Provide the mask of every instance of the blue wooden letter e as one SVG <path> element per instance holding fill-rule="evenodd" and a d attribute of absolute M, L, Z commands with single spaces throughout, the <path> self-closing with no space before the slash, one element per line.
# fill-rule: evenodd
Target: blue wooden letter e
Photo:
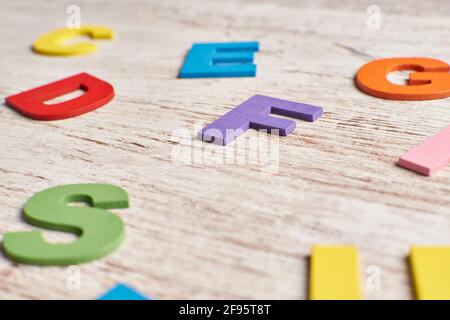
<path fill-rule="evenodd" d="M 256 65 L 253 63 L 254 53 L 259 50 L 259 42 L 237 42 L 235 43 L 216 43 L 194 44 L 187 55 L 179 76 L 181 78 L 203 78 L 226 77 L 254 77 L 256 74 Z"/>

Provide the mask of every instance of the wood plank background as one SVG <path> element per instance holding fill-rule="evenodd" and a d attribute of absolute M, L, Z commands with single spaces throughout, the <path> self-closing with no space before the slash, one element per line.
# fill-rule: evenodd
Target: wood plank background
<path fill-rule="evenodd" d="M 411 244 L 450 244 L 450 166 L 429 179 L 396 166 L 397 157 L 450 124 L 450 100 L 406 102 L 377 99 L 358 91 L 352 82 L 359 66 L 375 58 L 422 56 L 450 61 L 450 3 L 436 0 L 422 1 L 253 1 L 170 0 L 164 1 L 0 1 L 0 73 L 0 95 L 4 97 L 81 72 L 88 72 L 114 84 L 116 98 L 101 109 L 74 119 L 47 123 L 29 120 L 4 105 L 0 107 L 0 139 L 2 147 L 0 159 L 0 233 L 32 229 L 21 218 L 22 206 L 36 192 L 61 184 L 100 182 L 118 185 L 130 192 L 131 209 L 116 210 L 127 224 L 127 238 L 121 248 L 108 257 L 81 266 L 81 289 L 67 289 L 67 268 L 18 265 L 0 255 L 0 299 L 94 299 L 117 282 L 125 282 L 156 299 L 209 299 L 216 298 L 307 299 L 308 257 L 313 244 L 354 244 L 360 249 L 362 283 L 365 299 L 412 299 L 413 294 L 407 259 Z M 172 154 L 180 145 L 174 133 L 184 129 L 194 135 L 194 127 L 212 121 L 256 93 L 322 106 L 326 114 L 315 123 L 298 122 L 295 133 L 279 140 L 279 168 L 267 173 L 261 163 L 215 164 L 210 161 L 212 146 L 198 142 L 189 150 L 196 153 L 209 150 L 204 163 L 184 163 L 173 159 Z M 260 40 L 261 51 L 256 54 L 257 78 L 201 79 L 176 79 L 186 53 L 193 42 L 251 41 Z M 101 24 L 113 28 L 117 35 L 114 41 L 98 41 L 99 51 L 89 56 L 65 58 L 47 57 L 33 53 L 30 48 L 34 40 L 43 33 L 66 24 L 68 4 L 81 6 L 83 24 Z M 381 30 L 367 29 L 367 5 L 376 4 L 382 10 Z M 367 268 L 373 264 L 381 269 L 381 289 L 371 290 L 365 284 L 368 279 Z M 44 231 L 48 241 L 72 241 L 74 237 L 61 233 Z M 256 132 L 248 132 L 243 140 L 256 136 Z"/>

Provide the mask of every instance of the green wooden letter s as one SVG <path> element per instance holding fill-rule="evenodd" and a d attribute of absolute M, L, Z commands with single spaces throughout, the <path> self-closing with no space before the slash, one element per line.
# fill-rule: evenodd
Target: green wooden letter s
<path fill-rule="evenodd" d="M 38 265 L 68 265 L 86 262 L 102 257 L 110 253 L 120 246 L 125 236 L 125 227 L 123 221 L 115 214 L 106 210 L 113 208 L 129 208 L 129 202 L 127 192 L 121 188 L 113 185 L 103 184 L 76 184 L 55 187 L 39 192 L 29 199 L 24 208 L 24 213 L 26 221 L 35 226 L 47 229 L 75 233 L 80 237 L 75 241 L 67 244 L 50 243 L 44 240 L 40 231 L 18 232 L 4 234 L 3 246 L 6 256 L 15 261 L 20 263 Z M 67 206 L 69 202 L 86 202 L 88 207 Z"/>

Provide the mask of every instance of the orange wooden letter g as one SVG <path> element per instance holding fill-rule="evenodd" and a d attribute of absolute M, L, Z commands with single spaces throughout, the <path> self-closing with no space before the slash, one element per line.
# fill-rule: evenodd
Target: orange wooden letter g
<path fill-rule="evenodd" d="M 450 66 L 446 63 L 439 60 L 428 58 L 390 58 L 371 61 L 360 68 L 356 76 L 356 82 L 358 87 L 363 91 L 371 95 L 381 98 L 399 100 L 429 100 L 450 97 Z M 410 73 L 409 78 L 408 85 L 397 85 L 388 81 L 387 76 L 390 72 L 402 70 L 413 70 L 418 72 Z"/>

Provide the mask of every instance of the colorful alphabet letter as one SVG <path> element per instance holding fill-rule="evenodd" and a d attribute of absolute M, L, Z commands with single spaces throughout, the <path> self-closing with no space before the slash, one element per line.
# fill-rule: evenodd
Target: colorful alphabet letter
<path fill-rule="evenodd" d="M 279 135 L 285 136 L 293 132 L 296 126 L 296 122 L 291 120 L 273 117 L 269 114 L 276 114 L 312 122 L 319 118 L 324 113 L 321 107 L 279 99 L 261 95 L 255 95 L 201 130 L 198 134 L 199 139 L 221 145 L 226 145 L 250 128 L 255 129 L 279 130 Z"/>
<path fill-rule="evenodd" d="M 357 300 L 361 299 L 360 279 L 359 272 L 358 252 L 356 247 L 348 246 L 314 246 L 312 252 L 310 264 L 310 300 Z"/>
<path fill-rule="evenodd" d="M 254 77 L 256 74 L 256 65 L 253 63 L 254 53 L 259 50 L 259 42 L 238 42 L 236 43 L 216 43 L 194 44 L 186 56 L 185 62 L 180 72 L 179 78 L 201 78 L 224 77 Z"/>
<path fill-rule="evenodd" d="M 110 84 L 93 76 L 86 73 L 80 73 L 80 74 L 23 92 L 6 98 L 6 104 L 21 113 L 27 117 L 38 120 L 59 120 L 74 117 L 94 110 L 102 106 L 111 101 L 114 96 L 114 89 Z M 52 105 L 46 105 L 45 102 L 55 98 L 80 89 L 84 91 L 83 95 L 73 99 Z"/>
<path fill-rule="evenodd" d="M 411 251 L 410 260 L 412 272 L 417 299 L 422 300 L 450 300 L 450 247 L 440 246 L 433 247 L 413 246 Z"/>
<path fill-rule="evenodd" d="M 450 162 L 450 127 L 447 127 L 423 143 L 408 152 L 399 158 L 398 164 L 401 166 L 424 175 L 430 176 Z"/>
<path fill-rule="evenodd" d="M 392 58 L 372 61 L 361 67 L 356 76 L 356 83 L 361 90 L 373 96 L 386 99 L 405 100 L 429 100 L 450 97 L 450 66 L 446 63 L 442 61 L 428 58 Z M 391 71 L 412 70 L 418 71 L 409 74 L 409 85 L 397 85 L 388 81 L 387 76 Z"/>
<path fill-rule="evenodd" d="M 99 296 L 98 300 L 150 300 L 150 299 L 129 286 L 128 286 L 124 284 L 120 283 L 100 297 Z"/>
<path fill-rule="evenodd" d="M 113 31 L 109 28 L 101 26 L 81 26 L 83 27 L 73 29 L 65 28 L 57 29 L 45 34 L 36 40 L 32 47 L 36 52 L 47 55 L 66 56 L 86 54 L 97 50 L 97 45 L 86 42 L 83 42 L 75 44 L 68 44 L 69 41 L 80 36 L 88 36 L 94 39 L 112 39 L 114 35 Z"/>
<path fill-rule="evenodd" d="M 34 195 L 26 204 L 24 208 L 24 213 L 26 221 L 33 225 L 46 229 L 74 233 L 79 236 L 78 240 L 67 244 L 57 244 L 46 242 L 39 231 L 5 233 L 3 243 L 4 253 L 11 259 L 20 263 L 38 265 L 71 265 L 90 261 L 104 256 L 112 252 L 119 247 L 125 236 L 125 227 L 120 217 L 105 209 L 118 208 L 129 208 L 129 202 L 127 192 L 117 186 L 105 184 L 76 184 L 56 187 L 42 191 Z M 69 206 L 68 204 L 75 202 L 86 202 L 90 207 Z"/>

